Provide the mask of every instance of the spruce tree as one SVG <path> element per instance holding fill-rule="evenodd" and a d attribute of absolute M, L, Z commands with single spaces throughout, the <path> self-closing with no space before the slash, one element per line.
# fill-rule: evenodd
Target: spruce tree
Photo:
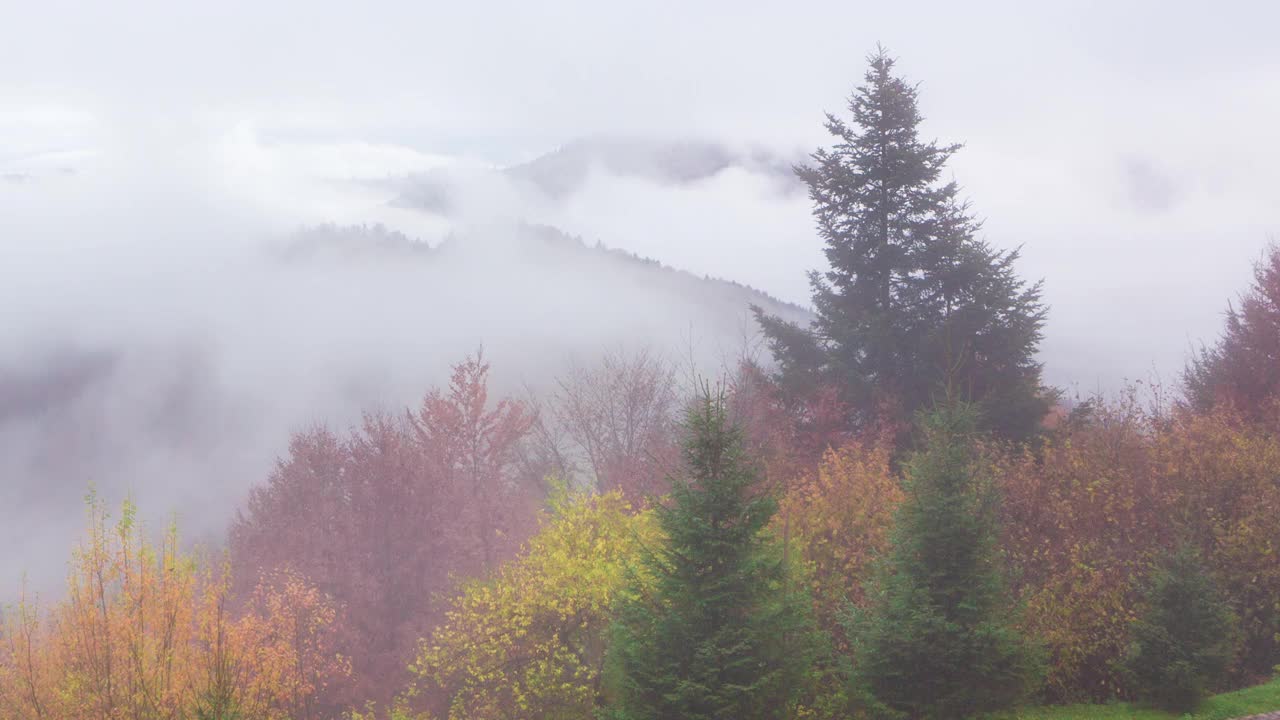
<path fill-rule="evenodd" d="M 641 592 L 642 583 L 622 602 L 613 629 L 607 669 L 614 698 L 607 716 L 620 720 L 762 720 L 786 717 L 794 703 L 815 645 L 803 592 L 788 581 L 788 567 L 766 528 L 777 506 L 773 498 L 758 489 L 757 475 L 744 456 L 739 430 L 728 421 L 724 400 L 707 392 L 687 415 L 684 457 L 687 476 L 673 479 L 670 502 L 655 508 L 666 541 L 647 555 L 640 571 L 653 577 L 653 590 Z"/>
<path fill-rule="evenodd" d="M 911 458 L 906 469 L 906 497 L 896 516 L 890 549 L 868 588 L 869 606 L 851 612 L 848 630 L 853 649 L 853 693 L 885 716 L 938 720 L 955 720 L 1008 707 L 1020 701 L 1031 688 L 1038 673 L 1037 653 L 1016 631 L 1014 613 L 1007 601 L 997 546 L 996 497 L 973 443 L 975 411 L 959 403 L 923 417 L 924 447 Z"/>
<path fill-rule="evenodd" d="M 960 146 L 920 140 L 916 87 L 893 73 L 894 60 L 881 50 L 871 56 L 864 83 L 850 98 L 851 122 L 829 114 L 825 124 L 835 143 L 812 154 L 813 164 L 795 168 L 807 186 L 830 269 L 810 276 L 817 318 L 812 328 L 800 328 L 753 308 L 779 365 L 784 388 L 801 389 L 820 381 L 834 382 L 843 388 L 851 405 L 862 408 L 883 407 L 885 398 L 896 402 L 905 421 L 949 387 L 960 399 L 981 404 L 986 425 L 1003 437 L 1021 439 L 1036 431 L 1053 397 L 1041 387 L 1039 364 L 1034 360 L 1045 316 L 1040 283 L 1026 286 L 1013 271 L 1019 252 L 998 252 L 977 236 L 981 226 L 960 198 L 958 184 L 942 179 L 947 162 Z"/>
<path fill-rule="evenodd" d="M 1160 708 L 1176 712 L 1192 711 L 1213 686 L 1222 679 L 1233 656 L 1236 637 L 1234 617 L 1191 543 L 1183 543 L 1176 551 L 1163 558 L 1153 573 L 1145 593 L 1145 611 L 1133 625 L 1133 643 L 1127 661 L 1140 696 Z"/>

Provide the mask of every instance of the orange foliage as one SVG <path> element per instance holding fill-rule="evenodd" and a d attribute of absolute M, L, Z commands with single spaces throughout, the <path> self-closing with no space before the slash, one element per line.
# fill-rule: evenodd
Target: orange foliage
<path fill-rule="evenodd" d="M 318 687 L 346 670 L 342 660 L 330 654 L 325 641 L 335 611 L 329 602 L 296 577 L 278 586 L 263 586 L 260 603 L 236 618 L 228 610 L 228 571 L 201 570 L 193 557 L 179 552 L 177 532 L 171 525 L 158 544 L 152 544 L 137 525 L 134 508 L 126 502 L 120 521 L 110 526 L 102 506 L 91 496 L 88 534 L 73 555 L 66 597 L 46 614 L 25 598 L 7 614 L 0 636 L 0 716 L 45 719 L 100 718 L 104 720 L 188 718 L 202 713 L 218 717 L 235 708 L 243 720 L 318 718 L 309 702 Z"/>
<path fill-rule="evenodd" d="M 1274 598 L 1280 595 L 1280 525 L 1274 521 L 1280 502 L 1280 440 L 1222 410 L 1203 416 L 1181 411 L 1170 416 L 1141 412 L 1132 401 L 1102 408 L 1086 421 L 1068 422 L 1037 451 L 992 451 L 1003 494 L 1004 549 L 1015 588 L 1025 603 L 1027 630 L 1045 644 L 1050 661 L 1046 690 L 1053 699 L 1101 698 L 1129 694 L 1119 662 L 1129 643 L 1129 625 L 1137 609 L 1139 584 L 1157 553 L 1183 537 L 1195 541 L 1210 560 L 1235 610 L 1243 618 L 1245 643 L 1235 667 L 1239 681 L 1267 672 L 1278 658 L 1275 635 L 1279 628 Z"/>
<path fill-rule="evenodd" d="M 242 644 L 245 660 L 254 670 L 247 684 L 247 695 L 257 708 L 279 708 L 291 720 L 334 716 L 342 708 L 322 707 L 318 701 L 329 683 L 350 674 L 350 662 L 336 653 L 333 635 L 326 631 L 333 626 L 337 615 L 336 607 L 325 596 L 294 572 L 282 571 L 261 581 L 256 590 L 249 611 L 240 619 L 236 629 L 241 639 L 251 641 Z"/>
<path fill-rule="evenodd" d="M 1153 464 L 1160 481 L 1179 502 L 1172 509 L 1193 531 L 1241 621 L 1244 641 L 1236 669 L 1248 679 L 1268 678 L 1280 657 L 1280 608 L 1276 607 L 1280 592 L 1280 488 L 1280 438 L 1263 426 L 1245 423 L 1229 410 L 1221 409 L 1208 415 L 1180 414 L 1157 438 Z"/>
<path fill-rule="evenodd" d="M 0 630 L 0 717 L 32 718 L 39 719 L 50 717 L 54 709 L 52 674 L 48 655 L 43 646 L 45 629 L 37 601 L 29 601 L 24 586 L 19 603 L 1 617 Z"/>
<path fill-rule="evenodd" d="M 860 604 L 864 598 L 863 586 L 873 561 L 886 547 L 895 509 L 903 498 L 902 485 L 890 466 L 892 452 L 888 443 L 870 443 L 851 442 L 838 449 L 827 450 L 815 471 L 792 482 L 782 502 L 775 522 L 783 525 L 783 533 L 792 539 L 809 567 L 820 620 L 826 628 L 835 629 L 837 615 L 848 601 Z"/>

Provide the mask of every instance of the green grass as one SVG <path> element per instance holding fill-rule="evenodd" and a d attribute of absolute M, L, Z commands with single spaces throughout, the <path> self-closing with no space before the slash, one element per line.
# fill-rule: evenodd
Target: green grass
<path fill-rule="evenodd" d="M 1280 677 L 1267 683 L 1211 697 L 1205 701 L 1195 713 L 1181 716 L 1124 703 L 1038 707 L 993 716 L 990 720 L 1171 720 L 1179 718 L 1194 720 L 1224 720 L 1280 710 Z"/>

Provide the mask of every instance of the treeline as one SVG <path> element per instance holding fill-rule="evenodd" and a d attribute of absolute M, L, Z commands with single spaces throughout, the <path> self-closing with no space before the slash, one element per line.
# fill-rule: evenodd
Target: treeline
<path fill-rule="evenodd" d="M 717 385 L 679 389 L 672 366 L 654 354 L 609 352 L 597 366 L 574 368 L 545 397 L 490 397 L 489 367 L 479 353 L 455 365 L 449 386 L 431 390 L 415 408 L 369 414 L 348 433 L 321 427 L 302 432 L 232 524 L 225 553 L 183 554 L 173 529 L 152 545 L 127 506 L 115 525 L 92 499 L 87 537 L 73 559 L 66 599 L 45 609 L 27 600 L 6 611 L 0 643 L 0 718 L 436 718 L 465 719 L 970 717 L 1024 703 L 1138 698 L 1183 711 L 1208 692 L 1270 677 L 1280 653 L 1280 251 L 1270 251 L 1217 343 L 1192 357 L 1178 398 L 1138 394 L 1063 406 L 1059 392 L 1043 386 L 1035 357 L 1045 316 L 1039 288 L 1016 277 L 1017 254 L 994 251 L 943 171 L 955 147 L 919 140 L 916 92 L 881 51 L 850 101 L 850 119 L 827 116 L 833 142 L 802 169 L 831 267 L 813 278 L 817 322 L 802 328 L 756 311 L 773 358 L 743 358 Z"/>
<path fill-rule="evenodd" d="M 235 526 L 230 556 L 182 554 L 172 529 L 151 546 L 127 509 L 113 525 L 95 500 L 87 538 L 74 557 L 67 598 L 47 609 L 26 601 L 7 610 L 0 652 L 0 717 L 128 717 L 334 718 L 376 699 L 376 713 L 397 705 L 404 717 L 590 717 L 616 700 L 609 658 L 621 606 L 651 593 L 658 571 L 646 565 L 671 537 L 650 502 L 555 481 L 522 495 L 515 452 L 498 496 L 510 520 L 491 527 L 498 562 L 486 572 L 477 511 L 425 468 L 406 424 L 371 451 L 370 424 L 343 440 L 318 430 L 297 436 L 290 455 Z M 1040 653 L 1028 682 L 1043 701 L 1140 697 L 1145 689 L 1129 660 L 1156 570 L 1170 547 L 1189 547 L 1231 616 L 1230 650 L 1211 689 L 1245 685 L 1269 676 L 1280 655 L 1280 567 L 1277 563 L 1280 445 L 1275 424 L 1250 422 L 1238 409 L 1146 408 L 1131 398 L 1114 404 L 1082 404 L 1033 445 L 1009 444 L 974 433 L 965 467 L 978 468 L 993 498 L 994 565 L 1007 583 L 1009 625 Z M 911 493 L 916 464 L 898 462 L 890 435 L 852 434 L 813 458 L 798 438 L 810 430 L 753 368 L 745 368 L 726 389 L 727 425 L 740 427 L 741 461 L 755 469 L 741 496 L 773 498 L 777 508 L 757 535 L 790 598 L 807 645 L 790 653 L 807 662 L 793 695 L 761 717 L 844 717 L 870 705 L 851 667 L 866 647 L 865 625 L 886 590 L 877 580 Z M 519 438 L 528 449 L 539 444 L 531 429 Z M 935 638 L 921 648 L 926 658 L 938 651 Z M 330 516 L 321 503 L 327 497 L 338 506 Z M 360 499 L 359 488 L 387 504 Z"/>
<path fill-rule="evenodd" d="M 427 393 L 419 406 L 399 412 L 369 412 L 360 426 L 342 434 L 321 426 L 297 433 L 269 478 L 252 492 L 230 529 L 225 549 L 182 552 L 176 527 L 167 528 L 158 545 L 138 524 L 128 502 L 115 523 L 97 498 L 90 497 L 88 534 L 73 558 L 67 600 L 50 608 L 27 598 L 0 614 L 0 717 L 332 718 L 369 700 L 387 701 L 405 686 L 418 642 L 444 620 L 461 579 L 496 576 L 537 529 L 550 492 L 570 492 L 569 482 L 640 503 L 665 493 L 667 472 L 677 464 L 676 427 L 677 396 L 673 367 L 647 352 L 607 352 L 595 367 L 572 367 L 538 408 L 532 399 L 489 397 L 489 367 L 479 353 L 455 365 L 449 385 Z"/>

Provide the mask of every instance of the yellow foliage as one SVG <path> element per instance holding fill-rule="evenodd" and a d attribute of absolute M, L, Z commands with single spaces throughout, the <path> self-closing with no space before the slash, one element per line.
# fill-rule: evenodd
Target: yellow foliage
<path fill-rule="evenodd" d="M 442 691 L 448 702 L 443 710 L 451 720 L 548 719 L 591 719 L 601 690 L 601 672 L 611 608 L 638 553 L 657 538 L 656 525 L 648 513 L 635 515 L 619 491 L 601 495 L 566 497 L 558 501 L 552 515 L 519 558 L 502 566 L 494 580 L 469 584 L 448 613 L 446 621 L 424 640 L 412 669 L 419 681 L 405 694 L 409 699 Z"/>

